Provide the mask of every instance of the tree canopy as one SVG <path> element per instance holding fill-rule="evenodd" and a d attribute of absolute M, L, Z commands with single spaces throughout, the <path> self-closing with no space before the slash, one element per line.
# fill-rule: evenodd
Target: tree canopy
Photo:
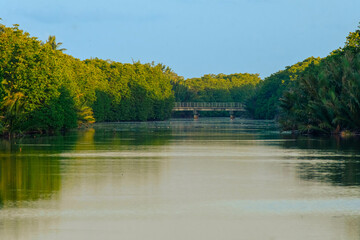
<path fill-rule="evenodd" d="M 317 134 L 318 133 L 326 134 L 337 133 L 347 131 L 356 132 L 360 132 L 360 46 L 359 29 L 348 35 L 344 48 L 337 49 L 319 63 L 310 65 L 306 70 L 302 72 L 295 84 L 286 90 L 281 100 L 281 104 L 282 112 L 280 122 L 284 130 L 297 130 L 303 133 Z"/>
<path fill-rule="evenodd" d="M 247 102 L 247 109 L 253 118 L 258 119 L 272 119 L 276 118 L 279 114 L 279 109 L 280 99 L 282 96 L 284 91 L 287 89 L 298 80 L 300 74 L 311 64 L 317 64 L 322 59 L 318 58 L 310 57 L 301 62 L 299 62 L 291 66 L 286 67 L 285 69 L 273 74 L 262 81 L 257 85 L 255 92 L 252 96 Z"/>
<path fill-rule="evenodd" d="M 1 124 L 4 132 L 41 131 L 55 131 L 80 125 L 84 125 L 97 121 L 128 121 L 163 120 L 170 116 L 174 98 L 172 90 L 171 79 L 168 68 L 161 64 L 142 64 L 138 62 L 131 64 L 125 64 L 97 59 L 90 59 L 82 61 L 64 53 L 65 48 L 60 48 L 61 43 L 57 43 L 54 36 L 49 36 L 48 40 L 44 43 L 20 29 L 17 24 L 10 28 L 0 24 L 0 106 Z"/>
<path fill-rule="evenodd" d="M 200 78 L 181 79 L 174 79 L 172 82 L 175 95 L 175 100 L 181 102 L 243 102 L 253 94 L 256 85 L 260 82 L 259 74 L 239 73 L 227 75 L 223 74 L 213 75 L 215 74 L 207 74 Z"/>
<path fill-rule="evenodd" d="M 51 132 L 90 124 L 94 122 L 115 121 L 134 121 L 163 120 L 170 117 L 174 101 L 185 102 L 245 102 L 249 115 L 256 119 L 279 119 L 284 130 L 295 130 L 308 133 L 331 133 L 343 131 L 360 131 L 360 28 L 348 34 L 344 47 L 336 50 L 323 59 L 310 57 L 261 80 L 258 74 L 241 73 L 229 74 L 208 74 L 198 78 L 185 79 L 175 73 L 168 67 L 161 64 L 135 62 L 131 63 L 121 63 L 109 60 L 93 59 L 80 60 L 64 53 L 65 48 L 61 48 L 62 44 L 56 40 L 55 36 L 50 36 L 45 43 L 20 29 L 18 25 L 10 27 L 0 24 L 0 125 L 2 133 L 37 132 Z"/>

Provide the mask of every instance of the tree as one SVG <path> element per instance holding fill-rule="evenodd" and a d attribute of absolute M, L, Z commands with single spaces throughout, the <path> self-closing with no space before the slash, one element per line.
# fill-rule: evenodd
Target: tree
<path fill-rule="evenodd" d="M 333 52 L 318 64 L 312 64 L 304 71 L 300 75 L 294 85 L 287 90 L 281 100 L 282 102 L 281 106 L 282 110 L 281 122 L 283 129 L 287 129 L 298 130 L 302 133 L 319 134 L 336 134 L 342 131 L 351 131 L 355 132 L 360 131 L 360 46 L 358 43 L 358 32 L 348 34 L 346 46 Z"/>
<path fill-rule="evenodd" d="M 280 99 L 283 95 L 284 91 L 288 90 L 298 79 L 301 74 L 307 69 L 309 65 L 319 63 L 321 59 L 319 58 L 310 57 L 301 62 L 299 62 L 267 77 L 262 83 L 258 85 L 254 95 L 250 98 L 248 100 L 246 104 L 247 109 L 254 119 L 273 119 L 279 117 L 279 111 Z"/>
<path fill-rule="evenodd" d="M 3 120 L 5 124 L 5 128 L 9 133 L 10 137 L 14 130 L 18 127 L 21 122 L 22 119 L 22 115 L 24 111 L 25 95 L 21 92 L 13 92 L 7 91 L 8 95 L 4 98 L 2 104 L 1 109 L 3 113 Z"/>
<path fill-rule="evenodd" d="M 53 50 L 57 50 L 62 52 L 68 50 L 64 48 L 60 48 L 60 47 L 62 44 L 61 42 L 57 43 L 56 41 L 56 37 L 51 35 L 48 38 L 47 42 L 45 43 L 48 44 L 49 44 Z"/>

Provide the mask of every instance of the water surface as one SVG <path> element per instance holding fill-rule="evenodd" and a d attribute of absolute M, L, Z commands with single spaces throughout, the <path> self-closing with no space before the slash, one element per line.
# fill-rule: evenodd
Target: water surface
<path fill-rule="evenodd" d="M 201 119 L 197 120 L 173 120 L 165 122 L 96 124 L 92 129 L 76 131 L 62 136 L 27 138 L 10 142 L 3 140 L 0 145 L 0 239 L 12 240 L 93 239 L 152 239 L 156 240 L 199 239 L 287 239 L 360 239 L 360 141 L 355 138 L 335 138 L 295 137 L 288 134 L 280 134 L 274 123 L 268 121 L 230 120 L 226 118 Z"/>

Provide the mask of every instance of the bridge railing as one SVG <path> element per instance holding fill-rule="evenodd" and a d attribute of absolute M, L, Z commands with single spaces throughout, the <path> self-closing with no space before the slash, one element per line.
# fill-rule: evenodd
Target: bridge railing
<path fill-rule="evenodd" d="M 174 107 L 177 108 L 243 108 L 243 104 L 238 102 L 175 102 L 175 103 Z"/>

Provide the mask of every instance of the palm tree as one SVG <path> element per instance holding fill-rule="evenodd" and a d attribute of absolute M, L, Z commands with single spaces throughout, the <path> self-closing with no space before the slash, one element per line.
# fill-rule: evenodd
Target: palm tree
<path fill-rule="evenodd" d="M 8 90 L 8 96 L 4 97 L 1 109 L 4 113 L 4 116 L 2 116 L 6 125 L 4 126 L 8 129 L 10 138 L 11 134 L 16 127 L 17 122 L 20 122 L 20 119 L 22 114 L 24 110 L 24 106 L 25 100 L 24 102 L 25 96 L 22 92 L 18 92 L 12 93 Z"/>
<path fill-rule="evenodd" d="M 48 38 L 47 42 L 45 43 L 50 44 L 51 48 L 54 50 L 64 51 L 68 49 L 62 48 L 59 47 L 63 44 L 61 42 L 57 43 L 56 41 L 56 37 L 51 35 Z"/>

